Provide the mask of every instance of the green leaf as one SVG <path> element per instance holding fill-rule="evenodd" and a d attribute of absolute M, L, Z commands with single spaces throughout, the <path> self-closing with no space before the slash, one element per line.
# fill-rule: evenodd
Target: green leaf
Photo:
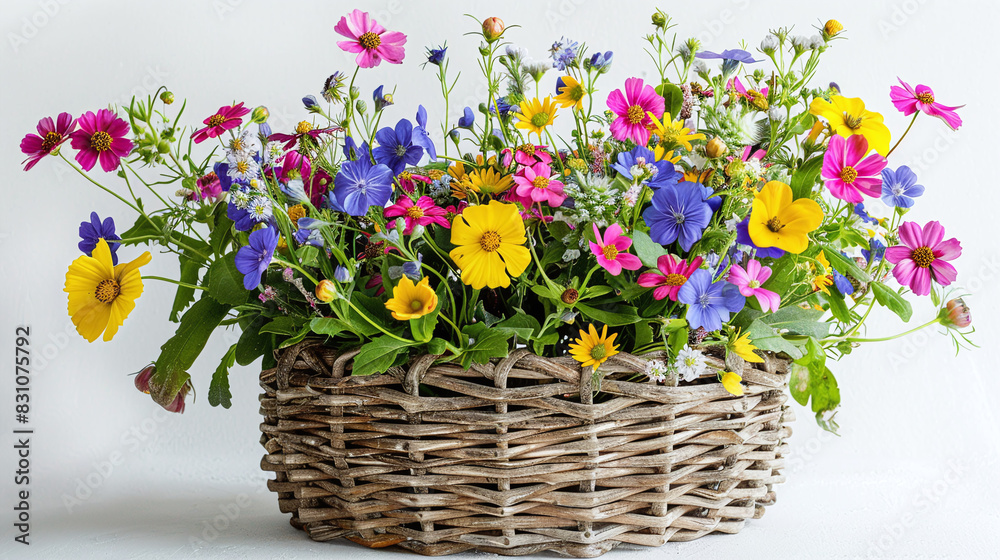
<path fill-rule="evenodd" d="M 575 307 L 579 311 L 590 319 L 603 323 L 611 327 L 629 325 L 638 322 L 641 318 L 634 307 L 624 306 L 619 307 L 620 311 L 616 312 L 607 311 L 578 302 Z"/>
<path fill-rule="evenodd" d="M 229 242 L 233 240 L 232 230 L 234 223 L 226 214 L 225 210 L 227 205 L 221 203 L 218 208 L 222 209 L 221 215 L 217 216 L 215 226 L 209 238 L 209 243 L 214 254 L 218 256 L 222 255 L 227 247 Z"/>
<path fill-rule="evenodd" d="M 540 261 L 540 266 L 543 271 L 550 265 L 560 262 L 566 250 L 566 246 L 560 241 L 552 241 L 546 245 Z"/>
<path fill-rule="evenodd" d="M 224 304 L 235 306 L 246 302 L 249 295 L 243 284 L 243 275 L 237 270 L 235 260 L 235 252 L 231 252 L 213 262 L 210 268 L 209 295 L 217 301 Z"/>
<path fill-rule="evenodd" d="M 381 336 L 364 345 L 358 355 L 354 357 L 352 375 L 364 376 L 384 372 L 394 364 L 399 353 L 403 351 L 413 343 L 409 341 L 401 341 L 388 336 Z"/>
<path fill-rule="evenodd" d="M 155 363 L 156 370 L 150 383 L 151 393 L 154 400 L 163 406 L 169 405 L 183 385 L 190 379 L 189 371 L 215 329 L 228 313 L 230 306 L 218 302 L 210 297 L 202 297 L 184 313 L 175 334 L 161 346 L 161 352 Z"/>
<path fill-rule="evenodd" d="M 127 240 L 137 238 L 162 237 L 166 219 L 161 216 L 146 216 L 140 215 L 132 227 L 128 230 L 120 234 L 122 239 Z M 128 241 L 123 243 L 123 245 L 135 245 L 147 242 L 141 239 L 136 241 Z"/>
<path fill-rule="evenodd" d="M 912 308 L 910 302 L 905 299 L 897 292 L 879 282 L 871 282 L 870 286 L 877 302 L 883 306 L 888 308 L 898 316 L 905 322 L 909 321 L 912 315 Z"/>
<path fill-rule="evenodd" d="M 604 285 L 599 285 L 595 286 L 590 286 L 583 290 L 578 299 L 591 299 L 605 295 L 613 291 L 615 289 L 610 286 Z"/>
<path fill-rule="evenodd" d="M 333 318 L 313 318 L 310 323 L 310 327 L 312 332 L 333 337 L 345 331 L 351 332 L 351 326 L 347 323 L 339 319 Z"/>
<path fill-rule="evenodd" d="M 263 325 L 258 332 L 262 333 L 271 333 L 286 336 L 290 336 L 296 334 L 299 330 L 303 319 L 288 316 L 281 316 L 273 318 L 270 322 Z"/>
<path fill-rule="evenodd" d="M 793 194 L 793 199 L 806 198 L 811 197 L 812 190 L 816 183 L 823 165 L 823 156 L 818 156 L 812 158 L 805 162 L 793 173 L 790 184 Z"/>
<path fill-rule="evenodd" d="M 229 369 L 233 367 L 235 360 L 236 345 L 234 343 L 224 356 L 212 377 L 209 389 L 208 399 L 211 406 L 222 406 L 227 409 L 231 407 L 231 396 L 229 381 Z"/>
<path fill-rule="evenodd" d="M 633 244 L 636 254 L 644 265 L 649 268 L 657 268 L 657 261 L 659 257 L 667 254 L 666 248 L 652 240 L 649 235 L 640 230 L 635 230 L 632 235 Z"/>
<path fill-rule="evenodd" d="M 526 342 L 532 338 L 541 328 L 541 326 L 536 318 L 522 311 L 494 325 L 493 329 L 500 329 L 515 334 L 520 342 Z"/>
<path fill-rule="evenodd" d="M 434 310 L 430 313 L 416 319 L 410 319 L 409 322 L 414 339 L 423 342 L 427 342 L 431 340 L 438 322 L 439 315 L 448 299 L 448 285 L 442 282 L 438 286 L 436 293 L 438 303 Z"/>
<path fill-rule="evenodd" d="M 484 364 L 489 363 L 491 358 L 501 358 L 507 356 L 509 349 L 508 341 L 513 335 L 511 331 L 493 328 L 488 328 L 478 323 L 462 329 L 476 340 L 462 355 L 461 362 L 462 368 L 468 368 L 473 363 Z M 468 329 L 477 325 L 481 325 L 482 329 Z"/>
<path fill-rule="evenodd" d="M 294 345 L 303 340 L 312 333 L 309 325 L 305 323 L 296 334 L 284 340 L 278 347 L 280 349 L 286 348 Z"/>
<path fill-rule="evenodd" d="M 430 354 L 439 355 L 444 354 L 447 348 L 447 342 L 440 338 L 434 337 L 427 345 L 427 352 Z"/>
<path fill-rule="evenodd" d="M 249 365 L 255 361 L 260 356 L 264 355 L 270 345 L 270 335 L 260 332 L 260 329 L 271 320 L 263 316 L 257 316 L 245 327 L 237 344 L 237 348 L 235 354 L 237 363 L 243 366 Z"/>
<path fill-rule="evenodd" d="M 844 296 L 835 289 L 832 289 L 829 294 L 823 294 L 829 305 L 829 309 L 832 315 L 839 321 L 843 323 L 852 323 L 852 314 L 846 303 Z"/>
<path fill-rule="evenodd" d="M 179 256 L 180 273 L 179 278 L 180 282 L 192 285 L 197 285 L 199 281 L 199 274 L 201 269 L 205 262 L 198 258 L 193 258 L 189 252 L 186 251 Z M 180 314 L 194 299 L 194 293 L 196 289 L 178 285 L 169 318 L 170 322 L 178 322 Z"/>
<path fill-rule="evenodd" d="M 824 311 L 813 309 L 806 309 L 796 306 L 784 307 L 769 315 L 764 316 L 760 320 L 780 331 L 786 330 L 790 333 L 822 339 L 828 335 L 831 325 L 825 321 L 820 321 Z"/>
<path fill-rule="evenodd" d="M 683 93 L 678 86 L 668 83 L 664 83 L 655 88 L 655 91 L 664 98 L 666 112 L 670 114 L 671 118 L 676 120 L 681 111 L 683 104 Z"/>
<path fill-rule="evenodd" d="M 868 273 L 861 269 L 855 261 L 844 256 L 837 250 L 827 245 L 823 245 L 822 250 L 833 268 L 842 273 L 846 273 L 862 282 L 868 283 L 872 281 L 871 277 Z"/>
<path fill-rule="evenodd" d="M 803 405 L 811 398 L 811 410 L 816 413 L 817 420 L 824 429 L 835 430 L 836 425 L 831 420 L 827 422 L 824 418 L 826 414 L 834 411 L 840 403 L 840 394 L 836 379 L 826 365 L 826 353 L 821 344 L 815 338 L 810 338 L 806 345 L 806 352 L 803 356 L 796 360 L 792 367 L 792 376 L 790 380 L 790 391 L 797 402 Z"/>
<path fill-rule="evenodd" d="M 794 359 L 800 358 L 803 354 L 799 348 L 784 338 L 769 325 L 765 323 L 762 320 L 758 319 L 753 321 L 747 329 L 754 344 L 760 349 L 777 353 L 784 353 L 790 356 Z"/>
<path fill-rule="evenodd" d="M 809 368 L 792 362 L 790 370 L 789 390 L 794 399 L 802 406 L 806 406 L 810 397 L 809 388 Z"/>

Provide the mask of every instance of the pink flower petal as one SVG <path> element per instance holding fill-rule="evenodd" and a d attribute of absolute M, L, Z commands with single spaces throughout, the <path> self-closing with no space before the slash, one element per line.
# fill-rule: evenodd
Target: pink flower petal
<path fill-rule="evenodd" d="M 734 265 L 730 268 L 728 281 L 733 284 L 740 287 L 742 293 L 744 288 L 748 286 L 750 279 L 746 270 L 739 265 Z M 744 293 L 745 297 L 751 294 Z"/>
<path fill-rule="evenodd" d="M 618 115 L 625 115 L 628 109 L 628 105 L 621 91 L 622 90 L 614 90 L 609 95 L 606 103 L 607 103 L 608 108 Z"/>
<path fill-rule="evenodd" d="M 930 221 L 922 228 L 923 238 L 921 245 L 934 249 L 943 239 L 944 235 L 944 229 L 938 221 Z"/>
<path fill-rule="evenodd" d="M 929 268 L 925 268 L 917 267 L 910 282 L 910 286 L 914 293 L 919 296 L 924 296 L 929 295 L 931 283 L 931 272 Z"/>
<path fill-rule="evenodd" d="M 914 222 L 904 222 L 899 229 L 899 237 L 901 242 L 912 249 L 915 249 L 924 245 L 923 240 L 923 234 L 920 226 Z"/>
<path fill-rule="evenodd" d="M 954 266 L 943 260 L 937 259 L 931 264 L 931 269 L 933 272 L 934 280 L 939 284 L 943 286 L 949 285 L 957 279 L 957 271 Z"/>
<path fill-rule="evenodd" d="M 914 276 L 918 268 L 912 259 L 907 258 L 900 261 L 892 271 L 893 275 L 900 284 L 906 286 L 911 285 Z"/>
<path fill-rule="evenodd" d="M 888 262 L 894 264 L 906 259 L 910 259 L 912 254 L 912 249 L 906 246 L 899 245 L 887 248 L 884 256 Z"/>
<path fill-rule="evenodd" d="M 856 166 L 868 152 L 868 141 L 863 135 L 855 134 L 847 138 L 845 160 L 847 165 Z"/>
<path fill-rule="evenodd" d="M 650 272 L 646 272 L 639 275 L 637 282 L 639 286 L 648 288 L 660 285 L 666 280 L 662 275 Z M 662 297 L 655 299 L 663 299 Z"/>
<path fill-rule="evenodd" d="M 642 262 L 637 256 L 627 253 L 620 253 L 617 257 L 616 261 L 620 262 L 622 267 L 627 270 L 639 270 L 642 266 Z"/>
<path fill-rule="evenodd" d="M 934 256 L 940 260 L 948 261 L 959 257 L 962 253 L 962 248 L 960 242 L 955 238 L 950 238 L 939 243 L 932 247 Z"/>

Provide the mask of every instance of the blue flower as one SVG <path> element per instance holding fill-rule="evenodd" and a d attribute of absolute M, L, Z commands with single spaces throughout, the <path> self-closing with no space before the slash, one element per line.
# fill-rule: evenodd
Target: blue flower
<path fill-rule="evenodd" d="M 440 46 L 436 49 L 428 47 L 426 50 L 427 63 L 439 66 L 443 63 L 446 53 L 447 47 L 446 45 Z"/>
<path fill-rule="evenodd" d="M 856 203 L 854 206 L 853 213 L 860 218 L 863 223 L 869 223 L 874 225 L 878 225 L 879 223 L 878 219 L 870 215 L 865 208 L 863 203 Z"/>
<path fill-rule="evenodd" d="M 388 202 L 392 192 L 391 185 L 393 177 L 392 169 L 383 164 L 372 164 L 368 157 L 362 157 L 357 160 L 344 163 L 334 181 L 334 190 L 329 194 L 331 206 L 342 209 L 349 214 L 355 216 L 362 216 L 366 214 L 370 206 L 375 205 L 382 207 Z"/>
<path fill-rule="evenodd" d="M 385 165 L 391 169 L 393 176 L 397 175 L 403 171 L 407 165 L 416 165 L 423 154 L 423 148 L 413 143 L 413 126 L 407 119 L 400 119 L 395 128 L 385 127 L 379 130 L 375 136 L 379 146 L 373 149 L 372 153 L 377 163 Z"/>
<path fill-rule="evenodd" d="M 745 304 L 745 297 L 741 295 L 738 287 L 726 281 L 713 282 L 712 275 L 709 271 L 702 269 L 695 270 L 677 293 L 678 301 L 689 306 L 686 315 L 686 319 L 690 327 L 694 329 L 701 327 L 710 332 L 720 330 L 724 322 L 729 320 L 731 313 L 737 313 L 742 310 Z"/>
<path fill-rule="evenodd" d="M 351 160 L 355 160 L 365 158 L 370 158 L 370 149 L 367 142 L 363 142 L 359 147 L 350 135 L 345 138 L 345 143 L 343 149 L 343 153 L 346 159 Z"/>
<path fill-rule="evenodd" d="M 668 160 L 656 161 L 653 152 L 647 148 L 639 146 L 628 152 L 619 153 L 617 160 L 612 166 L 621 176 L 633 181 L 632 168 L 639 164 L 640 157 L 645 165 L 655 170 L 655 174 L 645 180 L 646 184 L 653 190 L 669 185 L 676 185 L 683 177 Z"/>
<path fill-rule="evenodd" d="M 373 92 L 373 99 L 375 106 L 375 110 L 376 112 L 380 111 L 387 106 L 393 105 L 393 98 L 391 94 L 383 94 L 383 85 L 379 85 Z"/>
<path fill-rule="evenodd" d="M 884 256 L 886 247 L 882 242 L 875 238 L 871 238 L 869 241 L 869 249 L 862 249 L 861 254 L 869 263 L 881 260 Z"/>
<path fill-rule="evenodd" d="M 851 282 L 846 277 L 835 270 L 832 270 L 832 274 L 835 286 L 840 293 L 844 295 L 849 295 L 853 293 L 855 288 Z"/>
<path fill-rule="evenodd" d="M 297 204 L 301 204 L 310 201 L 310 196 L 305 192 L 303 180 L 299 179 L 293 179 L 285 183 L 280 185 L 280 189 L 289 201 Z"/>
<path fill-rule="evenodd" d="M 657 244 L 666 245 L 678 240 L 683 250 L 687 251 L 700 239 L 712 216 L 712 210 L 704 198 L 704 194 L 700 186 L 692 183 L 683 182 L 675 185 L 666 185 L 656 190 L 652 198 L 652 203 L 643 213 L 643 217 L 650 230 L 650 236 Z"/>
<path fill-rule="evenodd" d="M 260 284 L 262 276 L 272 260 L 273 254 L 278 242 L 278 234 L 276 228 L 266 227 L 252 232 L 249 237 L 248 245 L 240 248 L 235 257 L 235 262 L 237 270 L 244 275 L 244 287 L 248 290 L 254 289 Z"/>
<path fill-rule="evenodd" d="M 470 107 L 466 106 L 463 111 L 463 115 L 458 121 L 458 127 L 461 128 L 471 129 L 473 125 L 475 120 L 475 116 L 473 111 Z"/>
<path fill-rule="evenodd" d="M 491 109 L 491 114 L 496 115 L 502 119 L 506 119 L 510 114 L 512 107 L 506 100 L 506 96 L 496 99 L 492 108 Z"/>
<path fill-rule="evenodd" d="M 409 261 L 405 262 L 400 266 L 390 266 L 388 270 L 388 275 L 391 280 L 398 280 L 404 275 L 416 282 L 422 278 L 421 268 L 422 262 L 422 255 L 418 253 L 416 261 Z"/>
<path fill-rule="evenodd" d="M 227 193 L 230 189 L 233 181 L 228 172 L 228 164 L 225 162 L 218 162 L 213 165 L 213 170 L 219 178 L 221 189 Z"/>
<path fill-rule="evenodd" d="M 118 259 L 116 252 L 121 243 L 116 242 L 121 239 L 115 232 L 115 225 L 112 217 L 105 218 L 102 222 L 96 212 L 92 212 L 90 216 L 90 222 L 80 222 L 79 233 L 81 240 L 77 246 L 86 255 L 91 256 L 100 239 L 104 239 L 107 243 L 111 253 L 113 264 L 117 265 Z"/>
<path fill-rule="evenodd" d="M 427 112 L 423 105 L 419 105 L 417 110 L 416 119 L 418 126 L 413 129 L 413 134 L 412 139 L 413 143 L 423 148 L 427 153 L 431 161 L 436 161 L 436 149 L 432 140 L 427 130 Z"/>
<path fill-rule="evenodd" d="M 346 267 L 342 265 L 338 265 L 334 271 L 334 279 L 339 282 L 344 283 L 349 282 L 352 278 L 352 274 Z"/>
<path fill-rule="evenodd" d="M 301 217 L 297 223 L 297 230 L 293 237 L 295 241 L 298 245 L 310 245 L 321 248 L 325 245 L 319 228 L 324 225 L 329 225 L 325 222 L 307 217 Z"/>
<path fill-rule="evenodd" d="M 311 112 L 316 112 L 320 109 L 316 97 L 312 95 L 309 95 L 302 98 L 302 102 L 305 108 Z"/>
<path fill-rule="evenodd" d="M 613 55 L 612 51 L 607 51 L 603 53 L 598 52 L 592 55 L 590 62 L 590 67 L 600 72 L 606 71 L 612 61 Z"/>
<path fill-rule="evenodd" d="M 575 65 L 579 46 L 578 42 L 562 37 L 559 41 L 555 42 L 550 49 L 551 57 L 553 61 L 553 67 L 563 71 L 569 66 L 571 67 Z"/>
<path fill-rule="evenodd" d="M 709 51 L 703 51 L 696 54 L 696 58 L 705 60 L 710 59 L 723 59 L 722 70 L 723 75 L 729 75 L 734 71 L 740 63 L 749 64 L 760 62 L 759 60 L 755 60 L 749 52 L 741 49 L 728 49 L 721 53 L 717 53 Z"/>
<path fill-rule="evenodd" d="M 910 208 L 915 203 L 913 199 L 922 195 L 925 189 L 923 185 L 916 184 L 917 176 L 909 167 L 904 165 L 894 171 L 888 168 L 882 169 L 882 192 L 881 199 L 886 205 L 902 208 Z"/>
<path fill-rule="evenodd" d="M 754 244 L 748 232 L 749 215 L 743 220 L 737 224 L 736 229 L 737 234 L 736 243 L 750 247 L 756 250 L 756 256 L 759 258 L 781 258 L 786 252 L 778 247 L 759 247 Z"/>

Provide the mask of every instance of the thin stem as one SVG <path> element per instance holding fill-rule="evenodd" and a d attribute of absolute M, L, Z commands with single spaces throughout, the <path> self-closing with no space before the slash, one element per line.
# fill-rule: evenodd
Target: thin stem
<path fill-rule="evenodd" d="M 914 115 L 905 131 L 902 136 L 898 139 L 896 143 L 885 156 L 887 158 L 900 144 L 912 127 L 917 117 L 920 113 L 918 110 Z"/>
<path fill-rule="evenodd" d="M 68 164 L 81 175 L 93 184 L 116 198 L 140 214 L 145 216 L 145 213 L 132 203 L 113 191 L 97 182 L 79 167 L 66 158 L 64 154 L 60 152 L 59 156 Z"/>
<path fill-rule="evenodd" d="M 142 279 L 156 280 L 177 285 L 182 287 L 201 290 L 208 290 L 208 288 L 202 286 L 194 285 L 182 282 L 167 278 L 157 276 L 147 275 L 143 275 Z"/>
<path fill-rule="evenodd" d="M 913 333 L 940 322 L 940 318 L 936 318 L 919 326 L 899 334 L 891 336 L 876 338 L 846 338 L 846 342 L 873 342 L 890 341 Z"/>

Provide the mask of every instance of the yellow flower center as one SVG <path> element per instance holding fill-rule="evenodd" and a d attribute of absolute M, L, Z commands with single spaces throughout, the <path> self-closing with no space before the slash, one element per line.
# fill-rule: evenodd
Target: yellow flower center
<path fill-rule="evenodd" d="M 666 277 L 665 284 L 669 286 L 681 286 L 685 284 L 687 279 L 684 275 L 675 273 L 673 274 L 668 274 Z"/>
<path fill-rule="evenodd" d="M 593 359 L 597 360 L 601 360 L 607 356 L 607 350 L 606 345 L 602 343 L 595 346 L 591 349 L 590 355 Z"/>
<path fill-rule="evenodd" d="M 534 156 L 535 152 L 535 146 L 531 144 L 524 144 L 517 147 L 516 150 L 522 152 L 530 156 Z"/>
<path fill-rule="evenodd" d="M 563 91 L 571 101 L 577 102 L 583 99 L 585 92 L 584 88 L 579 84 L 570 88 L 564 88 Z"/>
<path fill-rule="evenodd" d="M 113 140 L 110 134 L 105 131 L 97 131 L 90 137 L 90 147 L 94 150 L 101 152 L 109 150 Z"/>
<path fill-rule="evenodd" d="M 299 204 L 288 208 L 288 215 L 291 222 L 293 226 L 297 228 L 297 224 L 298 220 L 306 215 L 306 211 L 303 205 Z"/>
<path fill-rule="evenodd" d="M 845 166 L 840 173 L 840 177 L 844 182 L 849 184 L 854 182 L 858 176 L 858 172 L 854 167 L 850 166 Z"/>
<path fill-rule="evenodd" d="M 754 289 L 758 288 L 762 285 L 761 284 L 758 279 L 753 279 L 748 282 L 748 286 L 749 288 Z"/>
<path fill-rule="evenodd" d="M 220 114 L 215 114 L 210 117 L 208 122 L 208 126 L 212 127 L 216 127 L 222 125 L 226 120 L 224 116 Z"/>
<path fill-rule="evenodd" d="M 501 237 L 496 231 L 488 231 L 484 232 L 480 240 L 480 245 L 483 250 L 490 253 L 497 251 L 501 243 Z"/>
<path fill-rule="evenodd" d="M 921 246 L 914 250 L 911 257 L 915 264 L 919 267 L 924 268 L 928 268 L 936 259 L 931 249 L 925 246 Z"/>
<path fill-rule="evenodd" d="M 42 144 L 41 149 L 45 152 L 50 152 L 62 139 L 62 134 L 54 131 L 51 131 L 46 134 Z"/>
<path fill-rule="evenodd" d="M 602 248 L 603 255 L 606 259 L 611 260 L 616 260 L 619 252 L 614 245 L 607 245 Z"/>
<path fill-rule="evenodd" d="M 763 111 L 768 109 L 768 103 L 766 97 L 762 93 L 755 90 L 748 90 L 747 95 L 751 104 L 758 109 Z"/>
<path fill-rule="evenodd" d="M 545 112 L 539 112 L 534 114 L 531 118 L 530 122 L 536 127 L 542 127 L 548 124 L 549 120 L 549 114 Z"/>
<path fill-rule="evenodd" d="M 767 221 L 766 225 L 768 229 L 772 232 L 777 233 L 784 227 L 783 225 L 777 217 L 772 217 Z"/>
<path fill-rule="evenodd" d="M 925 92 L 916 94 L 916 99 L 924 104 L 932 104 L 935 100 L 933 94 L 929 92 Z"/>
<path fill-rule="evenodd" d="M 422 301 L 421 301 L 417 299 L 411 301 L 410 306 L 413 311 L 420 309 L 423 305 Z"/>
<path fill-rule="evenodd" d="M 232 151 L 238 152 L 242 152 L 244 148 L 244 144 L 241 138 L 233 138 L 230 142 L 230 147 Z"/>
<path fill-rule="evenodd" d="M 844 120 L 845 124 L 848 128 L 852 130 L 856 130 L 860 128 L 863 120 L 863 116 L 854 116 L 844 112 Z"/>
<path fill-rule="evenodd" d="M 424 212 L 422 208 L 418 206 L 414 205 L 406 210 L 406 216 L 412 218 L 420 218 L 425 216 Z"/>
<path fill-rule="evenodd" d="M 540 189 L 546 189 L 549 183 L 549 179 L 545 177 L 540 176 L 536 176 L 533 182 L 534 187 Z"/>
<path fill-rule="evenodd" d="M 105 279 L 98 284 L 95 290 L 95 296 L 100 302 L 108 304 L 111 303 L 120 295 L 121 291 L 120 287 L 116 280 L 112 279 Z"/>
<path fill-rule="evenodd" d="M 638 105 L 631 105 L 627 110 L 626 117 L 629 123 L 634 125 L 640 123 L 645 117 L 645 111 L 642 106 Z"/>
<path fill-rule="evenodd" d="M 306 134 L 312 130 L 312 125 L 306 121 L 302 121 L 298 123 L 295 130 L 297 134 Z"/>
<path fill-rule="evenodd" d="M 246 160 L 241 160 L 236 163 L 236 169 L 238 173 L 243 174 L 247 173 L 249 168 L 249 164 Z"/>
<path fill-rule="evenodd" d="M 441 170 L 437 169 L 433 169 L 428 172 L 428 177 L 435 181 L 439 180 L 444 176 L 445 172 Z"/>
<path fill-rule="evenodd" d="M 399 181 L 402 182 L 411 181 L 412 179 L 412 173 L 409 171 L 405 171 L 405 170 L 399 174 L 398 177 Z"/>
<path fill-rule="evenodd" d="M 374 49 L 380 46 L 381 42 L 381 37 L 373 32 L 369 31 L 361 35 L 358 39 L 360 43 L 364 48 L 369 50 Z"/>

